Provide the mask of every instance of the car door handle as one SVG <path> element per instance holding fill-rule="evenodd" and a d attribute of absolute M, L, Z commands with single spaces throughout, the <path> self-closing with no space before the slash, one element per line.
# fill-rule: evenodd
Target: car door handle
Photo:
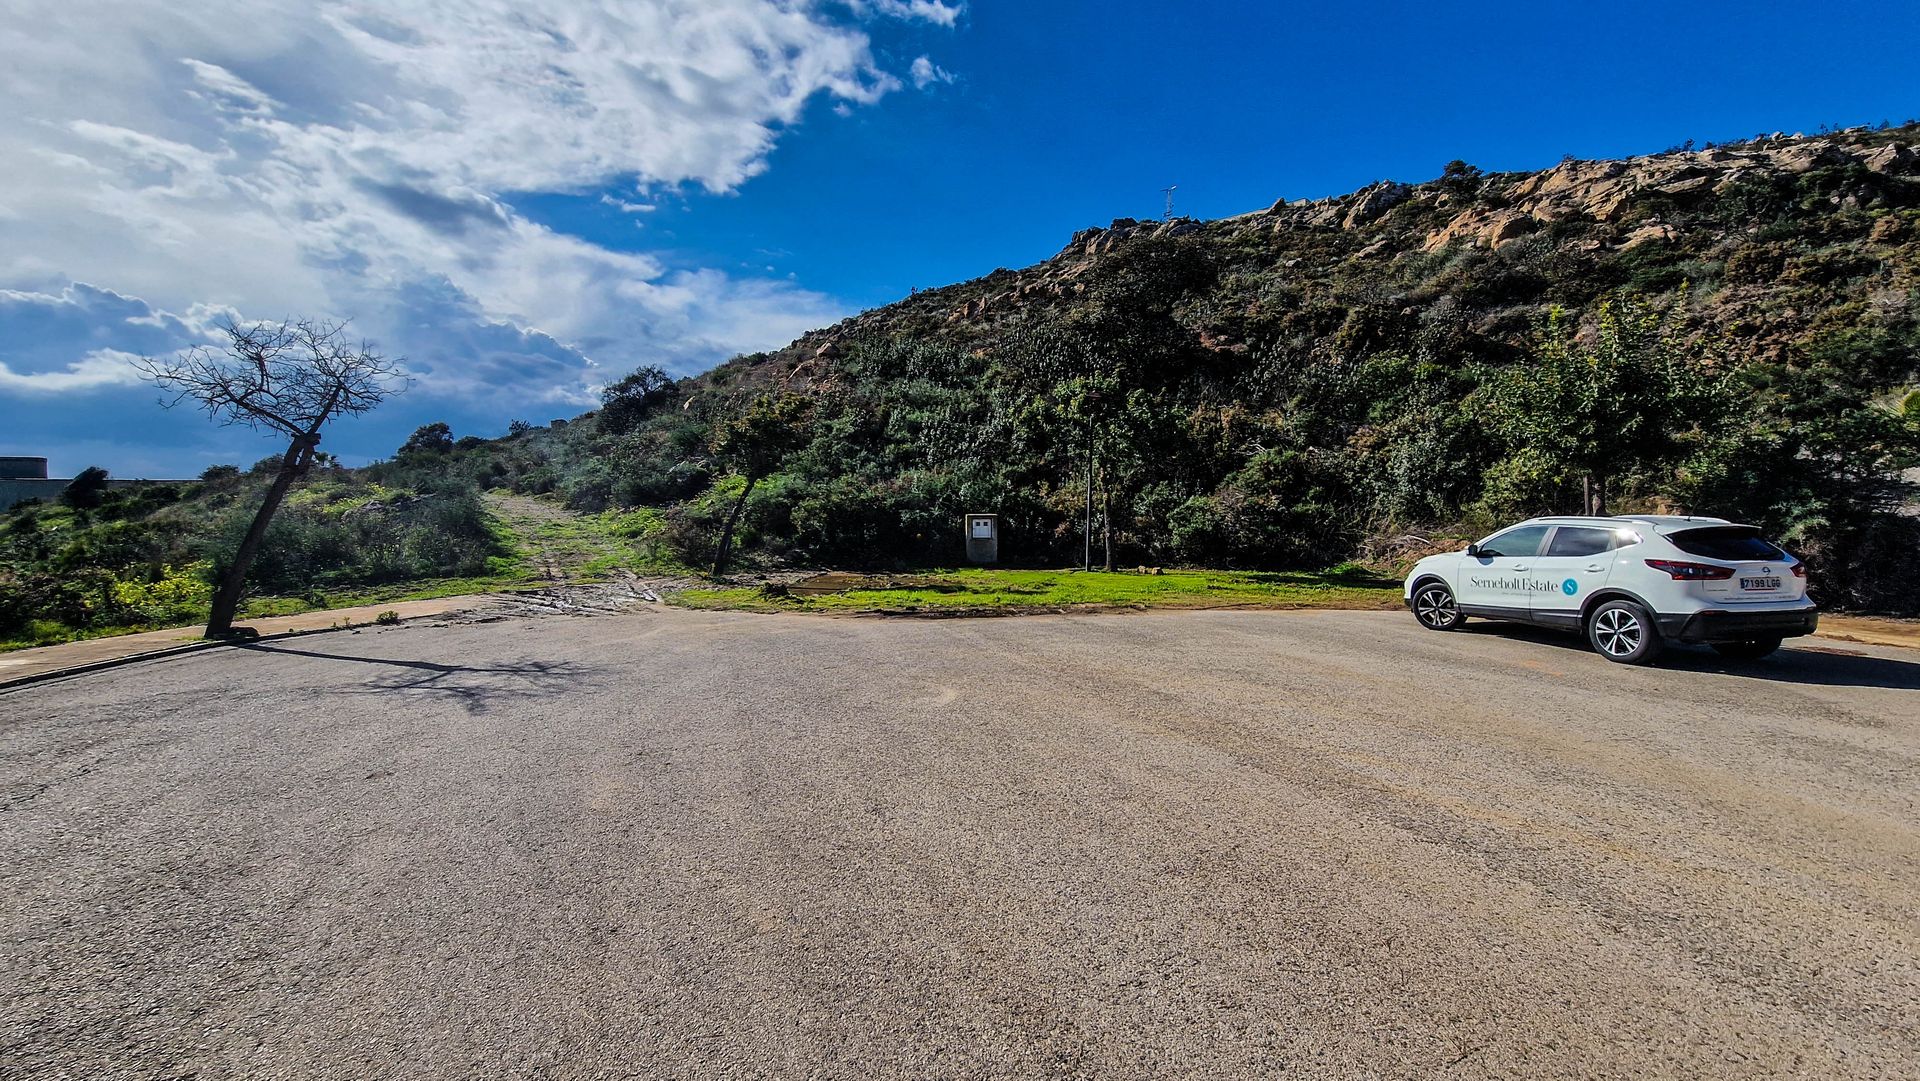
<path fill-rule="evenodd" d="M 1604 571 L 1606 568 L 1600 565 L 1594 564 L 1590 564 L 1584 569 L 1590 573 L 1598 573 Z"/>
<path fill-rule="evenodd" d="M 1529 569 L 1527 565 L 1517 564 L 1511 569 L 1518 571 L 1525 571 Z"/>

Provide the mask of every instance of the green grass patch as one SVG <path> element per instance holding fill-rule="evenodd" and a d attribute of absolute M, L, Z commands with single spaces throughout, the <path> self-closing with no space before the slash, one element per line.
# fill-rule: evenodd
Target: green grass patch
<path fill-rule="evenodd" d="M 570 566 L 570 573 L 579 581 L 603 580 L 618 570 L 682 573 L 687 570 L 672 559 L 658 541 L 666 525 L 659 511 L 649 508 L 595 513 L 541 522 L 532 531 L 531 535 Z"/>
<path fill-rule="evenodd" d="M 823 576 L 787 587 L 747 587 L 686 590 L 675 595 L 674 602 L 691 608 L 797 612 L 851 612 L 944 613 L 1063 609 L 1089 607 L 1161 607 L 1194 608 L 1235 606 L 1349 608 L 1389 608 L 1401 604 L 1400 584 L 1371 577 L 1361 570 L 1344 566 L 1328 572 L 1248 572 L 1177 570 L 1158 573 L 966 569 L 907 575 Z"/>

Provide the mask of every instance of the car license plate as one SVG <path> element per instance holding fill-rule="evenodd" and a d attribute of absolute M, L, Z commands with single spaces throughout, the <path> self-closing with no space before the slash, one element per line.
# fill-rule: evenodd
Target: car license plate
<path fill-rule="evenodd" d="M 1741 590 L 1777 590 L 1781 588 L 1782 582 L 1781 577 L 1742 577 L 1739 581 Z"/>

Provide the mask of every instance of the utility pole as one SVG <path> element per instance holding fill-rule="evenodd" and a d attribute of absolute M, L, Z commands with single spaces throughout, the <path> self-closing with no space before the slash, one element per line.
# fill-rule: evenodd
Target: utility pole
<path fill-rule="evenodd" d="M 1091 542 L 1093 517 L 1094 426 L 1089 417 L 1087 432 L 1086 472 L 1085 477 L 1085 511 L 1083 535 L 1083 570 L 1091 572 Z"/>
<path fill-rule="evenodd" d="M 1177 185 L 1170 185 L 1162 189 L 1165 198 L 1165 207 L 1163 215 L 1163 221 L 1170 221 L 1173 216 L 1173 194 L 1176 189 Z"/>

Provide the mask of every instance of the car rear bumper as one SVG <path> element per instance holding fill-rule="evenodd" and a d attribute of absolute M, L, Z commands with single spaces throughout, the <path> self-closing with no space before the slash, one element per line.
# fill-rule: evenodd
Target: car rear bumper
<path fill-rule="evenodd" d="M 1818 624 L 1818 606 L 1808 604 L 1794 608 L 1744 611 L 1740 610 L 1710 609 L 1692 613 L 1657 616 L 1657 621 L 1663 636 L 1669 640 L 1688 643 L 1706 643 L 1803 636 L 1814 633 Z"/>

